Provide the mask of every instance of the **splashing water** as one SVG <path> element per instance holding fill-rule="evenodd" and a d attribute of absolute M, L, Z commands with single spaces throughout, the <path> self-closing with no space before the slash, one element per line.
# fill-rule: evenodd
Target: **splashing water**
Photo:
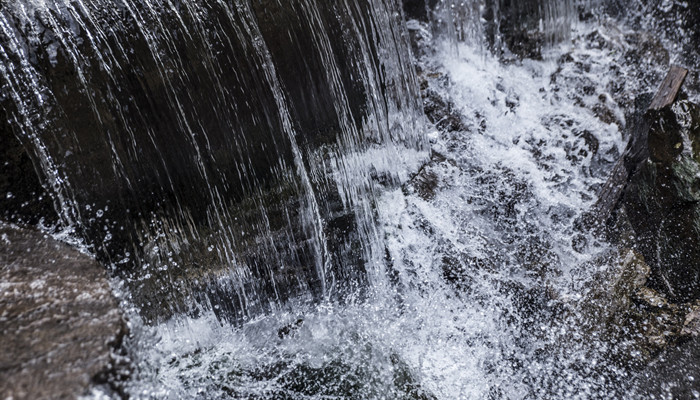
<path fill-rule="evenodd" d="M 624 113 L 610 100 L 608 106 L 619 123 L 603 122 L 587 104 L 614 79 L 605 68 L 614 50 L 588 48 L 583 40 L 552 49 L 590 63 L 587 73 L 559 65 L 554 61 L 533 61 L 504 65 L 474 44 L 444 45 L 427 61 L 439 72 L 428 77 L 430 88 L 451 101 L 452 112 L 459 116 L 459 129 L 426 133 L 431 143 L 431 160 L 402 188 L 388 188 L 378 193 L 376 247 L 386 249 L 383 258 L 372 257 L 368 296 L 339 303 L 328 301 L 316 306 L 297 304 L 283 311 L 266 314 L 237 327 L 219 323 L 211 313 L 195 318 L 180 317 L 153 327 L 137 325 L 133 343 L 137 372 L 125 390 L 137 398 L 162 398 L 187 397 L 313 399 L 359 398 L 460 399 L 575 398 L 607 398 L 624 390 L 620 383 L 627 375 L 606 357 L 608 343 L 586 321 L 586 289 L 597 272 L 613 268 L 614 261 L 601 257 L 611 249 L 590 237 L 584 252 L 575 249 L 574 220 L 594 203 L 596 190 L 604 181 L 625 144 L 618 124 L 624 123 Z M 594 92 L 580 98 L 575 87 L 581 80 L 595 82 Z M 582 38 L 587 32 L 584 27 L 574 34 Z"/>
<path fill-rule="evenodd" d="M 132 332 L 125 345 L 133 368 L 130 378 L 109 383 L 132 398 L 435 399 L 607 398 L 623 396 L 630 372 L 614 360 L 616 343 L 607 338 L 591 303 L 600 274 L 617 269 L 617 255 L 611 246 L 575 228 L 575 221 L 588 210 L 624 147 L 625 106 L 611 90 L 621 78 L 634 87 L 636 79 L 612 61 L 625 46 L 616 27 L 595 27 L 577 23 L 578 12 L 601 1 L 439 0 L 433 15 L 435 30 L 412 20 L 408 27 L 435 38 L 416 75 L 410 59 L 407 29 L 395 0 L 317 1 L 36 0 L 0 5 L 0 100 L 17 137 L 29 148 L 62 217 L 62 232 L 85 237 L 88 249 L 109 263 L 130 316 Z M 425 125 L 417 88 L 422 87 L 426 107 L 440 107 L 439 131 Z M 541 60 L 513 58 L 510 46 L 530 40 Z M 92 397 L 111 396 L 110 387 L 97 387 Z M 611 47 L 590 45 L 598 37 L 610 39 Z"/>

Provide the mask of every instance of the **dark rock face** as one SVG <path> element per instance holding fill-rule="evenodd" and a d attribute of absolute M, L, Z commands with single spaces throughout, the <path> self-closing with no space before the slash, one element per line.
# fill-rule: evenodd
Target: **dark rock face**
<path fill-rule="evenodd" d="M 676 347 L 670 348 L 665 351 L 633 380 L 633 397 L 661 399 L 688 399 L 697 398 L 700 391 L 700 380 L 697 378 L 700 374 L 697 360 L 700 359 L 700 338 L 694 338 Z"/>
<path fill-rule="evenodd" d="M 24 399 L 38 399 L 42 398 L 69 399 L 84 395 L 96 378 L 110 369 L 113 363 L 112 351 L 121 341 L 126 329 L 121 313 L 108 285 L 104 268 L 91 258 L 38 232 L 14 228 L 0 224 L 0 274 L 3 278 L 0 289 L 0 391 L 5 398 Z"/>
<path fill-rule="evenodd" d="M 700 43 L 700 1 L 695 0 L 667 2 L 662 0 L 609 0 L 602 3 L 607 13 L 624 21 L 630 26 L 639 30 L 653 32 L 657 38 L 662 39 L 674 53 L 674 62 L 686 66 L 691 70 L 685 84 L 686 90 L 696 94 L 700 92 L 700 72 L 696 67 L 700 61 L 700 49 L 696 43 Z"/>
<path fill-rule="evenodd" d="M 636 370 L 645 366 L 667 348 L 674 346 L 695 334 L 687 330 L 685 326 L 697 309 L 697 304 L 678 304 L 670 302 L 660 293 L 648 286 L 651 269 L 640 254 L 630 249 L 621 249 L 620 253 L 612 255 L 616 259 L 617 266 L 599 274 L 597 282 L 605 282 L 605 285 L 593 284 L 587 292 L 581 316 L 592 331 L 597 331 L 607 342 L 615 344 L 611 350 L 611 359 L 620 368 Z"/>
<path fill-rule="evenodd" d="M 678 101 L 674 105 L 658 111 L 649 110 L 644 117 L 649 125 L 648 137 L 636 140 L 642 144 L 641 150 L 632 153 L 626 163 L 632 172 L 621 202 L 635 234 L 637 246 L 652 269 L 650 285 L 666 294 L 673 301 L 688 301 L 700 298 L 700 249 L 697 245 L 700 239 L 700 166 L 697 161 L 699 157 L 695 150 L 697 137 L 700 132 L 700 107 L 687 101 Z"/>
<path fill-rule="evenodd" d="M 496 22 L 499 32 L 502 37 L 504 46 L 517 56 L 524 58 L 541 59 L 541 53 L 543 44 L 545 39 L 543 33 L 539 32 L 539 21 L 543 16 L 541 9 L 541 0 L 527 0 L 523 1 L 513 0 L 494 0 L 498 2 L 499 18 Z"/>
<path fill-rule="evenodd" d="M 0 111 L 0 159 L 0 219 L 15 223 L 34 225 L 40 222 L 47 226 L 55 224 L 59 217 L 54 210 L 51 195 L 40 183 L 39 176 L 28 153 L 15 136 L 7 122 L 4 112 Z"/>
<path fill-rule="evenodd" d="M 415 19 L 420 21 L 427 22 L 429 18 L 429 14 L 430 10 L 434 7 L 438 0 L 403 0 L 403 7 L 405 15 L 407 19 Z"/>
<path fill-rule="evenodd" d="M 241 315 L 297 295 L 322 296 L 325 272 L 337 279 L 362 280 L 357 253 L 359 235 L 352 206 L 344 202 L 328 166 L 347 153 L 390 142 L 416 148 L 422 139 L 408 135 L 403 121 L 390 120 L 389 115 L 417 116 L 420 109 L 412 70 L 404 70 L 409 53 L 396 2 L 362 1 L 352 6 L 326 1 L 259 2 L 223 2 L 117 1 L 82 6 L 37 4 L 26 7 L 0 7 L 0 19 L 8 28 L 0 34 L 0 42 L 7 50 L 0 57 L 7 70 L 0 75 L 0 105 L 11 128 L 51 190 L 64 225 L 73 225 L 98 257 L 134 286 L 135 302 L 159 317 L 182 311 L 197 292 L 197 301 Z M 342 246 L 325 245 L 325 235 Z"/>

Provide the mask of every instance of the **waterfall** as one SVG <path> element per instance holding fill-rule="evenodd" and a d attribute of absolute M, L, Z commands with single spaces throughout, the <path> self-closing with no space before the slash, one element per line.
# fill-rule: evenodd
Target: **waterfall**
<path fill-rule="evenodd" d="M 672 304 L 645 284 L 650 268 L 633 247 L 633 231 L 621 226 L 619 245 L 582 225 L 626 147 L 627 118 L 644 97 L 640 94 L 666 66 L 648 56 L 678 35 L 672 28 L 664 40 L 636 49 L 646 36 L 610 19 L 597 7 L 644 3 L 635 0 L 19 0 L 0 2 L 0 129 L 9 129 L 27 150 L 61 220 L 52 230 L 75 238 L 109 268 L 131 328 L 103 385 L 95 387 L 91 397 L 303 399 L 500 399 L 555 398 L 592 399 L 628 396 L 638 370 L 671 341 L 680 340 L 687 321 L 676 312 L 687 306 Z M 672 16 L 689 5 L 674 4 L 662 23 L 676 26 Z M 642 25 L 641 12 L 627 17 Z M 691 38 L 675 50 L 691 48 Z"/>
<path fill-rule="evenodd" d="M 480 0 L 474 1 L 452 0 L 438 0 L 435 5 L 432 16 L 438 32 L 456 42 L 466 42 L 491 51 L 513 53 L 520 56 L 539 57 L 540 53 L 553 45 L 569 39 L 573 22 L 578 21 L 579 13 L 594 8 L 600 2 L 596 0 Z"/>
<path fill-rule="evenodd" d="M 102 261 L 127 282 L 134 301 L 148 320 L 158 321 L 180 312 L 195 314 L 211 308 L 223 319 L 238 320 L 280 307 L 290 298 L 307 301 L 341 297 L 357 291 L 372 275 L 385 253 L 376 226 L 372 194 L 378 185 L 395 185 L 424 157 L 423 118 L 399 3 L 392 0 L 345 1 L 333 2 L 302 0 L 288 2 L 227 0 L 207 1 L 150 0 L 26 0 L 0 6 L 0 84 L 4 113 L 16 135 L 30 153 L 60 213 L 62 228 L 71 228 Z"/>

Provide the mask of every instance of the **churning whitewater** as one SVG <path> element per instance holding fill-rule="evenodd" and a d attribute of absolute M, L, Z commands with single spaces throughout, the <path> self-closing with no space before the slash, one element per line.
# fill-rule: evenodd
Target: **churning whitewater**
<path fill-rule="evenodd" d="M 132 321 L 136 376 L 126 391 L 136 398 L 274 398 L 297 399 L 376 398 L 447 399 L 582 398 L 615 397 L 626 374 L 607 358 L 606 339 L 589 321 L 594 310 L 586 309 L 594 279 L 618 267 L 609 247 L 574 229 L 575 220 L 593 205 L 598 191 L 625 145 L 621 130 L 625 117 L 608 92 L 614 48 L 592 48 L 584 37 L 597 29 L 583 25 L 576 27 L 574 41 L 553 47 L 545 61 L 529 60 L 505 64 L 476 45 L 442 42 L 434 53 L 421 59 L 424 89 L 450 103 L 451 116 L 459 121 L 455 129 L 425 131 L 431 145 L 430 160 L 420 167 L 402 162 L 400 153 L 385 168 L 415 169 L 400 188 L 387 188 L 377 194 L 378 228 L 387 253 L 367 267 L 370 278 L 368 292 L 340 303 L 329 301 L 316 305 L 296 304 L 235 326 L 219 322 L 212 312 L 195 318 L 179 317 L 151 328 Z M 602 97 L 612 118 L 604 122 L 591 108 Z M 412 28 L 429 38 L 429 31 L 416 22 Z M 562 53 L 577 61 L 566 64 L 557 61 Z M 581 95 L 581 81 L 592 85 Z"/>
<path fill-rule="evenodd" d="M 672 119 L 682 140 L 661 139 L 658 166 L 678 183 L 680 196 L 664 198 L 664 212 L 676 205 L 692 217 L 684 241 L 700 239 L 700 144 L 700 112 L 697 73 L 679 99 L 644 124 L 649 101 L 670 64 L 698 64 L 691 29 L 674 35 L 674 12 L 684 16 L 693 2 L 658 0 L 662 10 L 653 15 L 642 0 L 441 0 L 437 1 L 385 0 L 25 0 L 0 2 L 0 112 L 0 132 L 35 171 L 39 189 L 20 208 L 51 209 L 53 219 L 30 215 L 33 224 L 89 254 L 106 266 L 130 328 L 114 334 L 107 347 L 113 352 L 104 373 L 90 379 L 89 398 L 179 399 L 595 399 L 643 397 L 646 369 L 658 354 L 700 332 L 700 274 L 676 286 L 698 292 L 676 297 L 672 282 L 646 282 L 668 277 L 673 265 L 655 276 L 652 267 L 682 258 L 670 244 L 652 262 L 624 205 L 596 216 L 600 196 L 622 169 L 632 183 L 634 133 Z M 641 185 L 628 199 L 653 198 L 655 187 Z M 658 224 L 658 244 L 662 229 L 674 230 L 665 213 Z M 694 381 L 691 372 L 680 370 L 681 382 Z M 681 249 L 686 260 L 698 253 Z M 678 269 L 695 273 L 696 264 Z"/>

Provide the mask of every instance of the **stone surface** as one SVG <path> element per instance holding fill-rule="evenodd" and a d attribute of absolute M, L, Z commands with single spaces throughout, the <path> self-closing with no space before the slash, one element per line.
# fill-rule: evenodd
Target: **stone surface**
<path fill-rule="evenodd" d="M 700 357 L 700 338 L 696 337 L 676 347 L 669 348 L 665 351 L 652 363 L 635 377 L 633 384 L 633 394 L 629 398 L 670 399 L 696 399 L 700 397 L 700 368 L 697 361 Z"/>
<path fill-rule="evenodd" d="M 622 204 L 636 237 L 636 245 L 652 269 L 650 286 L 663 292 L 673 302 L 687 302 L 700 298 L 700 250 L 697 245 L 700 240 L 700 168 L 693 150 L 693 140 L 700 131 L 700 108 L 691 102 L 681 100 L 658 111 L 649 110 L 644 117 L 648 126 L 648 135 L 637 138 L 643 147 L 638 151 L 633 151 L 625 162 L 632 173 L 622 196 Z"/>
<path fill-rule="evenodd" d="M 70 399 L 85 394 L 94 379 L 111 368 L 113 348 L 119 344 L 125 333 L 125 324 L 117 303 L 110 290 L 105 271 L 95 260 L 41 233 L 0 224 L 0 337 L 0 393 L 4 399 Z"/>
<path fill-rule="evenodd" d="M 632 249 L 622 249 L 612 267 L 600 273 L 596 281 L 610 283 L 604 286 L 594 285 L 584 295 L 585 303 L 582 315 L 587 326 L 591 327 L 590 335 L 603 336 L 607 342 L 612 344 L 610 355 L 618 367 L 638 371 L 645 368 L 661 354 L 675 348 L 697 334 L 695 325 L 697 316 L 697 304 L 672 303 L 662 294 L 648 286 L 651 269 L 642 255 Z"/>

